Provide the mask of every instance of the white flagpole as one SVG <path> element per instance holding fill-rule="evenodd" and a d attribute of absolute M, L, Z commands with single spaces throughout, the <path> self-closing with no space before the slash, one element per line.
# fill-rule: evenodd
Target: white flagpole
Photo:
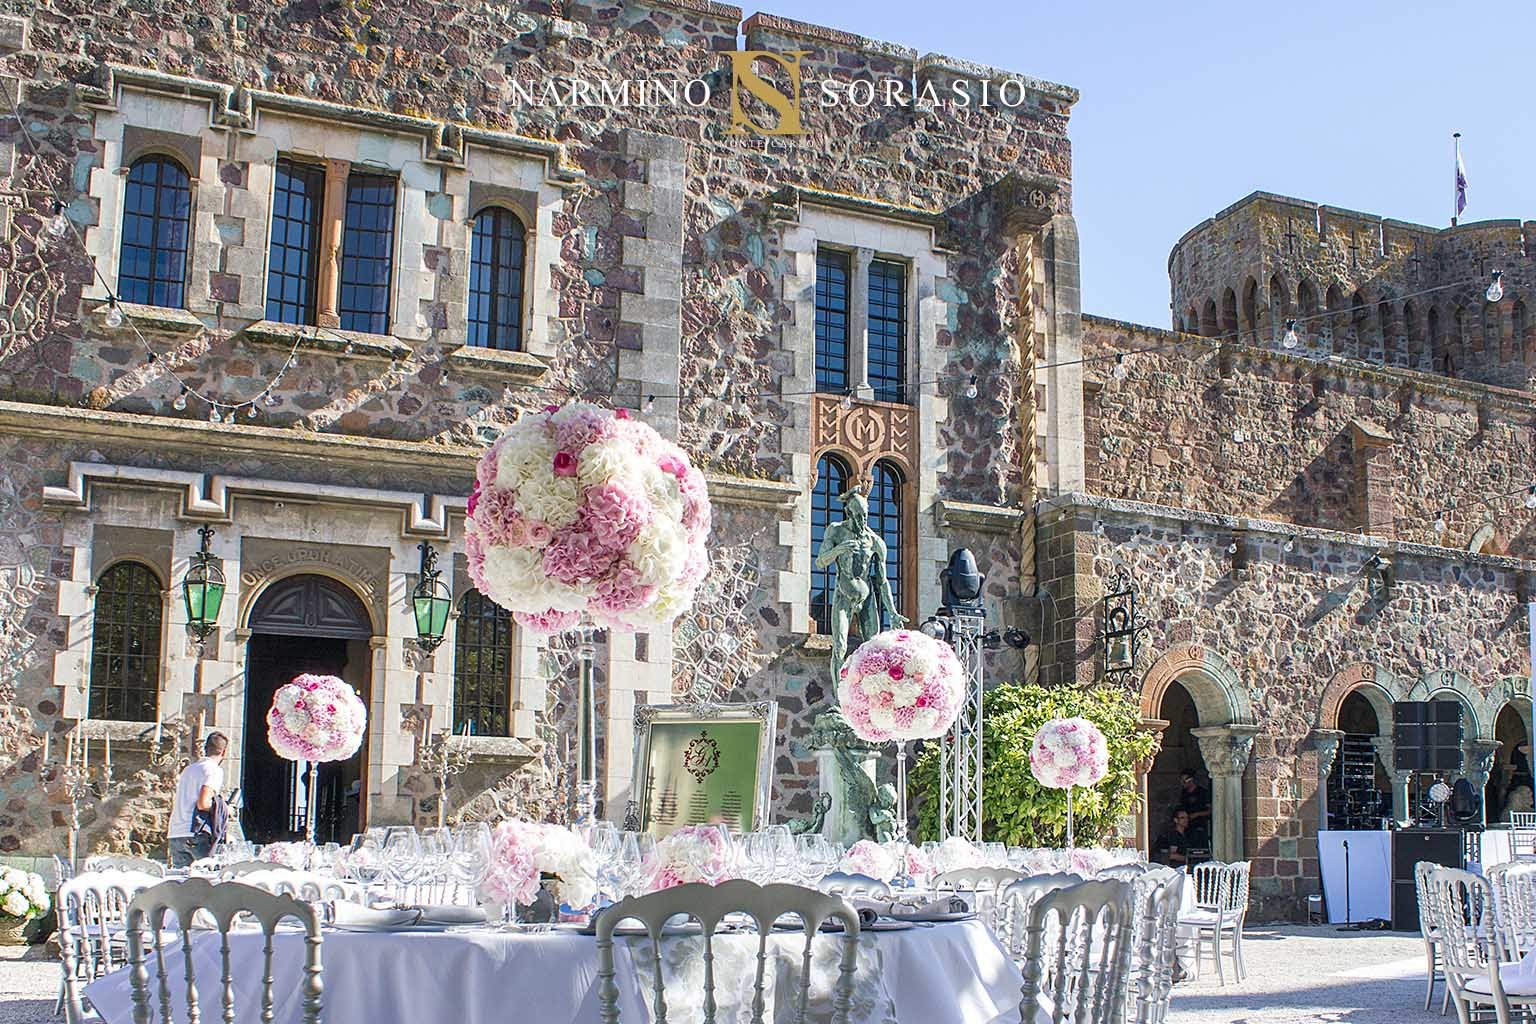
<path fill-rule="evenodd" d="M 1453 135 L 1453 212 L 1451 220 L 1451 227 L 1457 226 L 1460 210 L 1461 180 L 1461 160 L 1459 152 L 1459 140 L 1462 134 L 1456 131 Z"/>

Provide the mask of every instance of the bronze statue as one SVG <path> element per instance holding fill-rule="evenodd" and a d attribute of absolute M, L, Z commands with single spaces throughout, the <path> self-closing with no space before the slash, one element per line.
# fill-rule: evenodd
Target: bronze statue
<path fill-rule="evenodd" d="M 868 510 L 865 498 L 856 488 L 841 496 L 845 518 L 827 527 L 815 559 L 816 568 L 836 567 L 835 586 L 831 601 L 831 668 L 834 690 L 847 654 L 850 626 L 857 622 L 861 638 L 868 639 L 880 631 L 882 611 L 888 616 L 891 628 L 901 628 L 907 621 L 895 608 L 886 569 L 887 547 L 882 537 L 868 525 Z"/>

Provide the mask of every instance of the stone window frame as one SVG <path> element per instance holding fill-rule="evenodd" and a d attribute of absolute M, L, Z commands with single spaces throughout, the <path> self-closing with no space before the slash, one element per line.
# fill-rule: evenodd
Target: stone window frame
<path fill-rule="evenodd" d="M 519 278 L 517 338 L 515 348 L 509 349 L 490 344 L 473 344 L 469 339 L 469 309 L 466 303 L 465 332 L 465 346 L 489 351 L 521 351 L 525 349 L 533 313 L 534 299 L 529 283 L 536 229 L 522 203 L 507 189 L 481 190 L 476 182 L 471 182 L 468 206 L 468 219 L 469 229 L 467 239 L 466 272 L 469 290 L 473 291 L 475 223 L 488 212 L 494 211 L 504 213 L 515 219 L 523 231 L 523 250 Z"/>
<path fill-rule="evenodd" d="M 849 462 L 861 484 L 876 456 L 850 450 L 843 444 L 818 440 L 817 408 L 837 399 L 815 394 L 815 300 L 816 256 L 822 246 L 854 251 L 865 267 L 877 256 L 908 265 L 906 379 L 912 401 L 901 404 L 876 402 L 868 383 L 863 332 L 867 310 L 867 277 L 855 268 L 854 294 L 863 295 L 849 339 L 861 358 L 849 360 L 854 373 L 864 361 L 863 389 L 850 396 L 852 410 L 909 410 L 916 424 L 915 451 L 936 452 L 939 426 L 949 417 L 949 403 L 941 388 L 913 386 L 937 374 L 944 359 L 938 348 L 938 328 L 950 319 L 948 251 L 939 246 L 935 233 L 938 218 L 930 212 L 799 188 L 790 197 L 790 214 L 782 228 L 781 245 L 787 259 L 782 292 L 794 315 L 781 331 L 781 345 L 792 357 L 796 372 L 782 381 L 787 404 L 798 411 L 794 427 L 784 430 L 784 444 L 800 489 L 791 520 L 781 526 L 780 543 L 789 548 L 790 571 L 779 575 L 778 597 L 789 606 L 790 630 L 809 637 L 817 636 L 810 612 L 810 505 L 815 469 L 820 456 L 834 450 Z M 938 574 L 948 555 L 933 511 L 938 494 L 939 462 L 927 458 L 913 464 L 898 456 L 894 460 L 905 475 L 904 510 L 907 544 L 904 569 L 908 583 L 904 614 L 938 604 Z"/>

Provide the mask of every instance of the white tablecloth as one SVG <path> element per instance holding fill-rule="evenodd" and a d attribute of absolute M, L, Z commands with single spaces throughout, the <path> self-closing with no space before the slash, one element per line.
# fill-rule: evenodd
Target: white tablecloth
<path fill-rule="evenodd" d="M 1384 830 L 1363 831 L 1323 830 L 1318 833 L 1319 858 L 1329 922 L 1338 924 L 1391 918 L 1391 833 Z M 1346 876 L 1343 845 L 1346 841 L 1349 845 L 1348 895 L 1345 890 Z"/>
<path fill-rule="evenodd" d="M 459 930 L 433 933 L 370 933 L 326 931 L 323 949 L 326 1024 L 506 1024 L 508 1020 L 535 1019 L 544 1024 L 595 1024 L 598 1020 L 596 945 L 593 937 L 560 931 L 537 934 Z M 866 934 L 861 941 L 853 1020 L 863 1024 L 983 1024 L 1016 1019 L 1023 978 L 983 923 L 972 921 Z M 231 937 L 231 956 L 235 978 L 237 1023 L 256 1022 L 259 1016 L 262 937 L 259 932 L 235 932 Z M 616 965 L 621 1021 L 632 1024 L 650 1021 L 649 996 L 640 978 L 649 977 L 648 942 L 619 943 Z M 282 930 L 275 940 L 275 1020 L 280 1024 L 300 1024 L 302 935 Z M 735 960 L 755 966 L 756 934 L 717 935 L 715 940 L 717 996 L 750 999 L 752 976 L 728 977 L 722 961 Z M 687 953 L 697 937 L 666 940 L 669 1020 L 690 1020 L 683 1008 L 696 995 L 684 983 L 689 965 L 699 966 L 701 958 Z M 211 933 L 193 940 L 202 1019 L 220 1018 L 219 937 Z M 91 984 L 85 992 L 108 1024 L 129 1024 L 132 1018 L 127 971 L 122 969 Z M 818 935 L 812 1000 L 832 982 L 822 964 L 835 962 L 841 935 Z M 771 939 L 785 960 L 799 957 L 803 939 L 798 933 L 777 933 Z M 180 1022 L 186 1003 L 180 994 L 181 956 L 167 957 Z M 794 1001 L 787 995 L 776 1004 L 778 1020 L 791 1020 Z M 158 985 L 151 965 L 152 999 Z M 679 957 L 667 956 L 672 947 L 681 946 Z"/>

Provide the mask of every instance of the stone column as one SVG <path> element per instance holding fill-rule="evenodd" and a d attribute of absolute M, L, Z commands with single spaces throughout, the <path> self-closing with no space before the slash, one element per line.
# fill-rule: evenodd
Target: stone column
<path fill-rule="evenodd" d="M 316 270 L 316 324 L 322 327 L 338 328 L 340 324 L 338 308 L 340 256 L 345 216 L 347 182 L 351 162 L 340 159 L 327 159 L 325 165 L 324 200 L 320 225 L 319 258 Z"/>
<path fill-rule="evenodd" d="M 1244 859 L 1242 777 L 1251 753 L 1253 738 L 1261 729 L 1257 725 L 1233 724 L 1199 728 L 1190 731 L 1198 743 L 1206 766 L 1212 778 L 1212 853 L 1217 860 L 1228 862 Z"/>
<path fill-rule="evenodd" d="M 861 247 L 855 250 L 851 262 L 849 294 L 849 391 L 855 398 L 870 400 L 875 396 L 869 382 L 868 365 L 869 340 L 868 329 L 868 301 L 870 265 L 874 256 L 874 249 Z"/>
<path fill-rule="evenodd" d="M 1393 820 L 1400 822 L 1409 820 L 1409 786 L 1413 777 L 1413 772 L 1395 770 L 1394 762 L 1395 743 L 1390 736 L 1378 736 L 1373 741 L 1378 760 L 1391 781 L 1392 790 Z"/>
<path fill-rule="evenodd" d="M 1342 740 L 1345 734 L 1342 730 L 1332 729 L 1314 729 L 1312 734 L 1314 745 L 1318 758 L 1318 782 L 1319 828 L 1326 830 L 1328 826 L 1328 780 Z"/>
<path fill-rule="evenodd" d="M 1155 759 L 1136 763 L 1136 775 L 1138 794 L 1142 811 L 1137 818 L 1137 841 L 1139 849 L 1146 855 L 1150 856 L 1152 839 L 1157 838 L 1153 834 L 1148 820 L 1149 806 L 1148 777 Z M 1167 720 L 1143 718 L 1140 723 L 1141 729 L 1160 738 L 1170 724 Z"/>

